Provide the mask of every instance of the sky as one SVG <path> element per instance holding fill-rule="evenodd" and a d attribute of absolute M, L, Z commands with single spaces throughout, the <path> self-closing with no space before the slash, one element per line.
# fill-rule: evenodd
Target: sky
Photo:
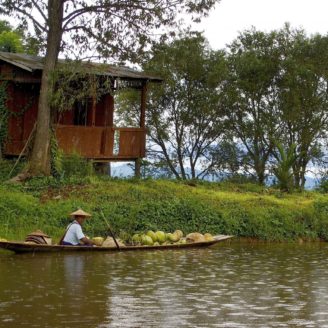
<path fill-rule="evenodd" d="M 213 49 L 221 49 L 238 37 L 239 32 L 249 29 L 253 26 L 258 30 L 266 32 L 282 28 L 285 23 L 289 22 L 292 28 L 303 28 L 309 35 L 317 33 L 324 35 L 328 34 L 328 0 L 221 0 L 207 18 L 203 19 L 196 29 L 200 30 L 204 30 L 204 34 Z"/>
<path fill-rule="evenodd" d="M 282 28 L 285 23 L 289 22 L 293 28 L 303 28 L 309 35 L 317 33 L 324 35 L 328 33 L 328 0 L 221 0 L 210 13 L 209 17 L 203 19 L 201 23 L 194 26 L 197 30 L 203 30 L 206 37 L 209 41 L 212 48 L 216 50 L 223 48 L 237 37 L 239 33 L 254 26 L 258 30 L 269 32 L 273 30 Z"/>

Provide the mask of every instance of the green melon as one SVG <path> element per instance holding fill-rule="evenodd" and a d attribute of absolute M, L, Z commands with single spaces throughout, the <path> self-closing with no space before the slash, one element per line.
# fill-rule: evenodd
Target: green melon
<path fill-rule="evenodd" d="M 153 241 L 151 237 L 147 235 L 143 235 L 142 238 L 142 243 L 143 245 L 152 246 L 154 242 Z"/>
<path fill-rule="evenodd" d="M 162 231 L 156 231 L 155 233 L 157 240 L 160 244 L 164 243 L 166 240 L 166 236 L 164 232 Z"/>
<path fill-rule="evenodd" d="M 169 241 L 174 243 L 175 242 L 179 241 L 180 238 L 177 234 L 173 233 L 170 233 L 166 234 L 167 238 Z"/>
<path fill-rule="evenodd" d="M 145 234 L 148 236 L 152 238 L 153 242 L 156 242 L 157 241 L 157 237 L 154 231 L 150 230 Z"/>
<path fill-rule="evenodd" d="M 132 241 L 134 245 L 139 244 L 141 242 L 141 238 L 139 234 L 134 234 L 132 237 Z"/>

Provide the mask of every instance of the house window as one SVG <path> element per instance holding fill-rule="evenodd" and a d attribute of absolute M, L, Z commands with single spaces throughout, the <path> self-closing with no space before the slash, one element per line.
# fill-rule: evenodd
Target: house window
<path fill-rule="evenodd" d="M 74 108 L 74 125 L 87 126 L 88 124 L 88 111 L 90 107 L 90 100 L 88 99 L 87 99 L 80 101 L 76 101 Z"/>

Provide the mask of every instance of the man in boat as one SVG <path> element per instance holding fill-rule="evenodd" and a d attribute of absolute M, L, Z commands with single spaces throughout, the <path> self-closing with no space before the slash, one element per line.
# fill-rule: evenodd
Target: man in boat
<path fill-rule="evenodd" d="M 91 246 L 95 245 L 93 241 L 86 237 L 82 230 L 82 226 L 85 220 L 91 217 L 91 215 L 81 209 L 80 209 L 76 211 L 70 214 L 70 215 L 73 219 L 73 223 L 72 221 L 68 226 L 64 235 L 61 240 L 60 244 L 62 245 L 81 246 Z"/>

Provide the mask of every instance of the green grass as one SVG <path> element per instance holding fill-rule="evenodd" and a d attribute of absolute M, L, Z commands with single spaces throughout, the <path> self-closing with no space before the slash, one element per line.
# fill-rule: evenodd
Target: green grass
<path fill-rule="evenodd" d="M 36 229 L 40 229 L 52 236 L 55 240 L 59 239 L 69 221 L 68 214 L 80 207 L 93 214 L 93 218 L 87 221 L 84 228 L 88 236 L 106 235 L 106 225 L 101 214 L 101 210 L 108 219 L 116 235 L 130 234 L 150 230 L 163 230 L 167 232 L 180 229 L 187 233 L 196 231 L 216 234 L 220 233 L 271 241 L 286 241 L 302 239 L 309 240 L 323 239 L 328 241 L 328 195 L 315 192 L 308 192 L 289 194 L 251 184 L 213 183 L 198 181 L 111 179 L 107 177 L 89 176 L 70 176 L 54 178 L 34 178 L 21 185 L 6 184 L 7 175 L 13 163 L 0 160 L 0 237 L 19 240 L 24 239 L 26 235 Z"/>

